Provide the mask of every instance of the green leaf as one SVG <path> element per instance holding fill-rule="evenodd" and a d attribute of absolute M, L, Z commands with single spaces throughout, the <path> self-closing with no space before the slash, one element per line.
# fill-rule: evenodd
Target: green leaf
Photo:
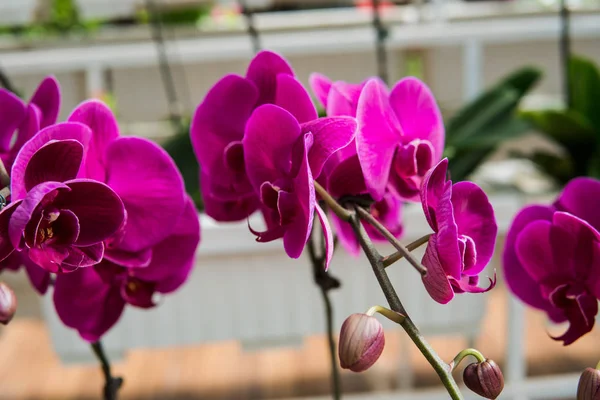
<path fill-rule="evenodd" d="M 455 182 L 466 180 L 470 174 L 474 172 L 477 167 L 493 152 L 494 148 L 492 147 L 487 147 L 483 148 L 469 150 L 465 149 L 461 149 L 455 152 L 449 159 L 450 178 Z"/>
<path fill-rule="evenodd" d="M 446 128 L 447 140 L 451 142 L 454 137 L 464 137 L 478 131 L 473 126 L 473 119 L 483 114 L 492 115 L 486 112 L 491 108 L 502 108 L 498 103 L 509 100 L 512 107 L 507 107 L 509 113 L 517 107 L 520 100 L 537 82 L 541 76 L 541 71 L 531 67 L 524 67 L 505 77 L 492 87 L 484 92 L 473 101 L 468 104 L 455 114 L 453 118 L 448 121 Z M 465 129 L 472 133 L 462 133 Z"/>
<path fill-rule="evenodd" d="M 570 103 L 570 108 L 580 113 L 588 119 L 598 135 L 600 137 L 600 72 L 595 64 L 590 60 L 580 57 L 574 56 L 570 58 L 569 69 L 569 81 L 571 93 Z"/>
<path fill-rule="evenodd" d="M 508 140 L 519 136 L 532 129 L 532 124 L 528 121 L 514 116 L 509 118 L 504 118 L 491 122 L 483 127 L 481 132 L 477 135 L 468 139 L 469 140 L 460 141 L 449 147 L 456 147 L 464 149 L 472 149 L 486 147 L 494 148 Z"/>
<path fill-rule="evenodd" d="M 576 111 L 572 110 L 544 110 L 542 111 L 524 111 L 519 114 L 524 118 L 529 121 L 543 133 L 568 149 L 574 147 L 583 145 L 586 146 L 594 146 L 596 139 L 594 131 L 590 123 L 583 115 Z"/>
<path fill-rule="evenodd" d="M 186 191 L 194 197 L 195 194 L 199 192 L 199 166 L 191 144 L 189 134 L 190 133 L 185 132 L 179 132 L 162 145 L 163 147 L 174 160 L 184 179 Z"/>

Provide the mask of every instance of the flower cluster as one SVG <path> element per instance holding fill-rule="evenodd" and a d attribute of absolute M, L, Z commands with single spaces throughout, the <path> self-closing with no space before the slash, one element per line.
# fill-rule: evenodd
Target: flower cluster
<path fill-rule="evenodd" d="M 600 286 L 597 278 L 600 273 L 600 213 L 596 208 L 600 198 L 600 181 L 590 178 L 575 178 L 567 184 L 555 202 L 551 206 L 531 205 L 521 210 L 514 219 L 507 235 L 503 258 L 503 266 L 507 285 L 515 295 L 530 306 L 545 311 L 551 320 L 558 323 L 569 321 L 569 327 L 563 335 L 553 338 L 568 345 L 592 330 L 598 310 L 598 299 L 600 299 Z"/>
<path fill-rule="evenodd" d="M 429 271 L 423 278 L 426 288 L 434 300 L 445 304 L 458 292 L 485 292 L 494 286 L 495 281 L 486 289 L 478 287 L 478 277 L 491 258 L 494 249 L 497 229 L 493 210 L 484 192 L 472 182 L 447 182 L 447 160 L 442 160 L 445 135 L 442 117 L 433 94 L 423 82 L 411 77 L 400 80 L 389 90 L 379 78 L 370 78 L 359 84 L 331 80 L 320 74 L 311 74 L 310 84 L 316 97 L 325 110 L 326 116 L 319 118 L 308 92 L 294 76 L 292 68 L 281 56 L 263 50 L 251 61 L 245 77 L 228 74 L 213 86 L 195 112 L 191 129 L 191 137 L 201 170 L 201 185 L 208 216 L 222 222 L 243 220 L 256 210 L 263 213 L 267 229 L 263 232 L 252 231 L 260 242 L 283 238 L 284 248 L 290 257 L 299 258 L 309 238 L 315 213 L 319 218 L 326 238 L 325 267 L 329 266 L 333 252 L 333 232 L 321 207 L 314 186 L 319 185 L 342 204 L 349 199 L 366 199 L 372 216 L 394 237 L 402 236 L 401 208 L 404 202 L 421 202 L 428 222 L 434 232 L 429 242 L 423 264 Z M 338 215 L 330 213 L 337 238 L 350 254 L 359 254 L 359 242 L 352 226 Z M 373 240 L 385 240 L 381 233 L 369 224 L 362 222 L 368 234 Z"/>
<path fill-rule="evenodd" d="M 97 101 L 88 101 L 77 107 L 66 122 L 56 123 L 60 102 L 60 90 L 54 78 L 45 78 L 28 105 L 7 91 L 0 91 L 0 155 L 5 166 L 10 168 L 10 190 L 9 203 L 0 213 L 0 268 L 17 269 L 24 265 L 35 288 L 41 293 L 45 293 L 55 273 L 53 298 L 59 316 L 66 325 L 75 329 L 88 341 L 96 341 L 117 322 L 126 304 L 142 307 L 154 307 L 153 294 L 173 292 L 185 281 L 192 267 L 196 248 L 200 240 L 199 221 L 191 199 L 185 193 L 181 176 L 173 161 L 159 146 L 145 139 L 120 136 L 116 120 L 107 106 Z"/>

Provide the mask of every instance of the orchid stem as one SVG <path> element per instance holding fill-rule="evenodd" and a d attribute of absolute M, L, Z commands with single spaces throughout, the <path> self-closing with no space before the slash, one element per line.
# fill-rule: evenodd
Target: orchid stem
<path fill-rule="evenodd" d="M 327 331 L 328 345 L 331 369 L 331 374 L 332 396 L 334 400 L 341 400 L 341 385 L 336 350 L 336 344 L 334 338 L 333 315 L 333 307 L 329 295 L 329 290 L 340 288 L 340 282 L 329 274 L 324 268 L 325 260 L 325 244 L 324 240 L 320 240 L 321 254 L 317 254 L 314 242 L 315 229 L 313 223 L 313 228 L 311 234 L 307 243 L 307 247 L 313 270 L 314 281 L 319 287 L 323 300 L 325 311 Z"/>
<path fill-rule="evenodd" d="M 91 344 L 93 351 L 100 363 L 105 379 L 105 385 L 103 391 L 104 400 L 118 400 L 118 392 L 121 387 L 123 383 L 123 379 L 120 377 L 113 377 L 111 371 L 111 366 L 109 361 L 105 353 L 101 342 L 98 341 Z"/>
<path fill-rule="evenodd" d="M 444 362 L 441 358 L 428 343 L 414 324 L 406 311 L 397 294 L 391 282 L 383 264 L 383 258 L 374 246 L 367 234 L 364 227 L 356 214 L 349 221 L 352 226 L 363 249 L 373 269 L 373 271 L 386 298 L 392 310 L 405 316 L 403 320 L 400 324 L 407 334 L 415 344 L 436 372 L 453 400 L 462 400 L 463 397 L 451 373 L 450 366 Z"/>
<path fill-rule="evenodd" d="M 399 324 L 403 323 L 405 316 L 389 309 L 382 306 L 377 305 L 370 308 L 365 314 L 369 316 L 373 316 L 376 312 L 382 315 L 388 319 Z"/>
<path fill-rule="evenodd" d="M 393 234 L 365 209 L 355 205 L 355 210 L 360 218 L 367 222 L 381 233 L 396 249 L 423 277 L 427 274 L 427 268 L 417 261 L 407 248 L 403 246 Z"/>
<path fill-rule="evenodd" d="M 322 187 L 318 182 L 314 181 L 314 186 L 316 191 L 322 199 L 327 205 L 331 210 L 333 212 L 341 219 L 345 221 L 349 221 L 352 216 L 352 212 L 348 210 L 343 207 Z"/>
<path fill-rule="evenodd" d="M 451 363 L 449 364 L 452 371 L 453 370 L 461 363 L 462 360 L 468 356 L 472 356 L 477 359 L 479 363 L 483 362 L 487 359 L 482 355 L 482 353 L 477 350 L 472 348 L 467 348 L 469 349 L 465 349 L 458 353 Z"/>
<path fill-rule="evenodd" d="M 433 234 L 428 234 L 424 236 L 407 245 L 406 248 L 410 253 L 430 240 L 429 239 Z M 404 257 L 403 253 L 398 251 L 394 253 L 387 256 L 383 258 L 383 263 L 386 268 Z"/>

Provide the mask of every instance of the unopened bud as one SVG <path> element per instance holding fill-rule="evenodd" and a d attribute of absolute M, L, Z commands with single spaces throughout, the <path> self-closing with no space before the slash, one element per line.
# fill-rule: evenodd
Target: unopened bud
<path fill-rule="evenodd" d="M 504 380 L 502 372 L 498 365 L 492 360 L 486 359 L 485 361 L 478 363 L 473 363 L 467 366 L 464 371 L 463 378 L 465 385 L 472 391 L 483 397 L 490 399 L 496 399 L 500 394 L 504 387 Z"/>
<path fill-rule="evenodd" d="M 587 368 L 582 374 L 579 381 L 577 393 L 577 400 L 600 400 L 600 371 L 596 369 L 592 368 Z"/>
<path fill-rule="evenodd" d="M 385 340 L 383 328 L 381 324 L 375 317 L 364 314 L 355 313 L 349 316 L 344 322 L 342 326 L 339 342 L 339 352 L 340 364 L 342 368 L 351 370 L 355 372 L 361 372 L 366 370 L 372 366 L 380 356 L 383 350 L 385 344 Z"/>
<path fill-rule="evenodd" d="M 4 283 L 0 282 L 0 323 L 5 325 L 9 323 L 13 317 L 16 311 L 17 306 L 17 302 L 16 297 L 13 291 L 9 286 Z"/>

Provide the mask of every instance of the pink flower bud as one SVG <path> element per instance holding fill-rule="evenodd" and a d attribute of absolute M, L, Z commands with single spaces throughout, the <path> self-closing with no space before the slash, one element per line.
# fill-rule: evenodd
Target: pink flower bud
<path fill-rule="evenodd" d="M 361 372 L 366 370 L 372 366 L 380 356 L 383 350 L 385 343 L 385 339 L 382 325 L 375 317 L 364 314 L 355 313 L 349 316 L 344 322 L 342 326 L 339 342 L 339 355 L 341 367 L 356 372 Z"/>
<path fill-rule="evenodd" d="M 600 371 L 596 369 L 590 368 L 586 368 L 582 374 L 579 381 L 577 393 L 577 400 L 600 400 Z"/>
<path fill-rule="evenodd" d="M 0 323 L 5 325 L 9 323 L 13 317 L 16 311 L 17 305 L 17 300 L 15 295 L 13 291 L 9 286 L 4 283 L 0 282 Z"/>
<path fill-rule="evenodd" d="M 466 386 L 472 391 L 483 397 L 490 399 L 496 399 L 500 394 L 504 387 L 504 381 L 502 372 L 498 365 L 492 360 L 486 359 L 485 361 L 478 363 L 472 363 L 465 368 L 463 375 L 463 379 Z"/>

